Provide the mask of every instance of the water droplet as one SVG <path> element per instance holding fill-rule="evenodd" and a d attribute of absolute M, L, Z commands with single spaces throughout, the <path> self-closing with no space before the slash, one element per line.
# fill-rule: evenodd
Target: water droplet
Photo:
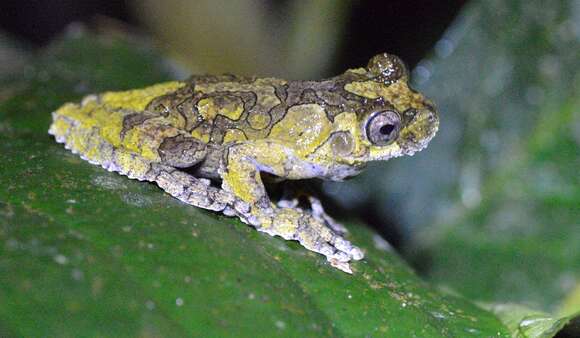
<path fill-rule="evenodd" d="M 182 298 L 177 298 L 176 300 L 176 304 L 177 306 L 181 306 L 185 303 L 184 302 Z"/>
<path fill-rule="evenodd" d="M 84 279 L 84 274 L 82 270 L 76 268 L 72 270 L 71 275 L 72 278 L 77 281 L 80 281 Z"/>
<path fill-rule="evenodd" d="M 524 327 L 528 326 L 537 325 L 536 323 L 538 322 L 545 321 L 550 321 L 553 319 L 549 318 L 542 317 L 538 318 L 530 318 L 522 320 L 520 324 L 520 327 Z"/>
<path fill-rule="evenodd" d="M 145 304 L 146 308 L 149 310 L 153 310 L 155 307 L 155 303 L 151 300 L 147 300 Z"/>
<path fill-rule="evenodd" d="M 467 328 L 465 331 L 469 333 L 478 334 L 480 331 L 478 329 L 472 328 Z"/>
<path fill-rule="evenodd" d="M 53 257 L 53 258 L 55 262 L 59 264 L 64 265 L 68 263 L 68 258 L 65 256 L 61 254 L 58 254 Z"/>
<path fill-rule="evenodd" d="M 282 330 L 286 328 L 286 326 L 285 322 L 279 320 L 275 322 L 276 327 L 281 330 Z"/>
<path fill-rule="evenodd" d="M 439 312 L 431 312 L 431 315 L 436 318 L 439 319 L 445 319 L 446 317 L 443 313 Z"/>

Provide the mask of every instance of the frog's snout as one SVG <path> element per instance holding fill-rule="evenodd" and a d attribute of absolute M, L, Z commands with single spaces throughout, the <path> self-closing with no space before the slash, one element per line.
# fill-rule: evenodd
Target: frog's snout
<path fill-rule="evenodd" d="M 403 151 L 407 155 L 411 155 L 425 148 L 438 131 L 439 125 L 439 117 L 437 109 L 433 105 L 419 110 L 417 110 L 409 123 L 401 132 L 398 142 Z"/>

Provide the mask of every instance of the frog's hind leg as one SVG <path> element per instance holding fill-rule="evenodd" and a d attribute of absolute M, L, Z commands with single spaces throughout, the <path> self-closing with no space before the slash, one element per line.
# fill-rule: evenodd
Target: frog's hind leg
<path fill-rule="evenodd" d="M 156 182 L 161 188 L 171 195 L 188 204 L 210 210 L 222 212 L 228 215 L 232 215 L 247 211 L 248 206 L 232 194 L 212 185 L 209 179 L 197 177 L 177 168 L 191 168 L 205 160 L 208 152 L 206 144 L 187 135 L 180 134 L 174 137 L 166 138 L 161 144 L 158 151 L 161 158 L 161 163 L 154 163 L 151 167 L 153 175 L 152 181 Z"/>
<path fill-rule="evenodd" d="M 208 179 L 201 178 L 197 178 L 187 173 L 170 166 L 162 164 L 153 164 L 151 168 L 154 173 L 152 180 L 158 184 L 158 186 L 174 197 L 188 204 L 205 209 L 221 212 L 230 215 L 247 212 L 249 208 L 247 204 L 237 199 L 234 195 L 219 188 L 213 187 Z"/>
<path fill-rule="evenodd" d="M 81 123 L 69 117 L 59 114 L 53 113 L 53 122 L 49 130 L 49 134 L 53 135 L 58 143 L 63 143 L 65 148 L 78 155 L 85 160 L 93 164 L 101 166 L 109 171 L 116 172 L 134 179 L 150 181 L 152 176 L 149 176 L 151 162 L 142 157 L 123 149 L 116 148 L 102 136 L 100 129 L 96 127 L 88 128 L 84 127 Z"/>
<path fill-rule="evenodd" d="M 229 215 L 247 213 L 249 208 L 247 204 L 235 198 L 232 194 L 211 186 L 210 181 L 205 179 L 200 179 L 181 171 L 175 167 L 183 168 L 193 166 L 203 160 L 206 155 L 205 145 L 197 140 L 177 132 L 177 136 L 164 138 L 158 149 L 161 162 L 148 160 L 134 153 L 121 148 L 115 148 L 103 138 L 98 128 L 83 128 L 77 121 L 62 115 L 53 114 L 53 120 L 49 133 L 55 136 L 57 142 L 64 143 L 66 148 L 93 164 L 99 165 L 108 170 L 122 174 L 134 179 L 154 182 L 171 195 L 188 204 L 211 210 L 224 212 Z"/>

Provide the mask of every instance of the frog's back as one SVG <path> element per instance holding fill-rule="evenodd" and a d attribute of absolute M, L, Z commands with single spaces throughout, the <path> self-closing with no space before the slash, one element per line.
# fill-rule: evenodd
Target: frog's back
<path fill-rule="evenodd" d="M 346 110 L 354 111 L 360 108 L 360 101 L 344 91 L 344 84 L 359 75 L 352 73 L 321 81 L 289 81 L 273 78 L 238 77 L 233 75 L 211 76 L 196 76 L 191 78 L 186 85 L 178 90 L 159 97 L 148 104 L 147 110 L 165 118 L 166 122 L 207 144 L 221 144 L 239 141 L 272 138 L 271 132 L 292 108 L 307 111 L 312 111 L 315 115 L 317 110 L 323 109 L 329 121 L 333 121 L 333 117 Z"/>
<path fill-rule="evenodd" d="M 197 76 L 187 81 L 163 83 L 140 89 L 91 95 L 84 98 L 81 103 L 68 103 L 53 112 L 53 120 L 49 131 L 59 143 L 64 143 L 67 148 L 93 163 L 103 164 L 114 150 L 120 150 L 146 160 L 154 162 L 160 162 L 159 148 L 165 139 L 178 137 L 197 140 L 202 144 L 220 144 L 266 137 L 275 121 L 280 120 L 286 109 L 284 102 L 286 81 L 270 78 L 242 78 L 229 75 L 221 76 Z"/>
<path fill-rule="evenodd" d="M 287 108 L 286 103 L 286 94 L 287 82 L 283 80 L 272 78 L 237 77 L 232 75 L 220 76 L 196 76 L 191 78 L 183 88 L 155 99 L 148 105 L 147 110 L 160 115 L 164 115 L 167 122 L 205 143 L 218 145 L 231 142 L 258 139 L 267 137 L 273 125 L 278 121 L 282 119 Z"/>
<path fill-rule="evenodd" d="M 141 89 L 117 92 L 110 92 L 86 97 L 80 104 L 66 104 L 53 113 L 53 121 L 49 132 L 74 152 L 82 155 L 92 162 L 98 162 L 104 147 L 123 150 L 153 162 L 160 161 L 159 149 L 166 138 L 193 139 L 203 145 L 220 145 L 240 141 L 268 138 L 278 122 L 282 121 L 291 107 L 315 102 L 321 92 L 315 89 L 336 85 L 334 81 L 289 82 L 273 78 L 238 77 L 231 75 L 216 76 L 194 76 L 189 81 L 163 83 Z M 333 98 L 326 98 L 324 104 L 328 107 Z M 345 105 L 337 102 L 337 107 Z"/>

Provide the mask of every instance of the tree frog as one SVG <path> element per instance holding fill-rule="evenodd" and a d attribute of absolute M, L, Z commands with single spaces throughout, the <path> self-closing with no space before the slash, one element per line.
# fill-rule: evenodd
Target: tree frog
<path fill-rule="evenodd" d="M 162 83 L 139 89 L 86 96 L 80 103 L 67 103 L 52 113 L 52 123 L 48 132 L 60 143 L 89 162 L 137 180 L 154 182 L 169 194 L 190 205 L 235 216 L 260 231 L 289 240 L 296 240 L 307 249 L 324 255 L 332 266 L 351 273 L 350 261 L 363 259 L 363 251 L 344 238 L 348 231 L 326 213 L 318 199 L 308 195 L 309 206 L 298 203 L 294 196 L 272 202 L 264 186 L 263 177 L 267 175 L 282 180 L 291 180 L 315 178 L 339 181 L 358 174 L 369 161 L 381 161 L 404 155 L 411 155 L 427 146 L 438 129 L 439 119 L 433 103 L 408 86 L 409 75 L 402 61 L 395 56 L 385 53 L 374 56 L 364 68 L 349 69 L 340 75 L 319 81 L 290 81 L 274 78 L 240 77 L 231 75 L 209 76 L 193 76 L 189 80 Z"/>

